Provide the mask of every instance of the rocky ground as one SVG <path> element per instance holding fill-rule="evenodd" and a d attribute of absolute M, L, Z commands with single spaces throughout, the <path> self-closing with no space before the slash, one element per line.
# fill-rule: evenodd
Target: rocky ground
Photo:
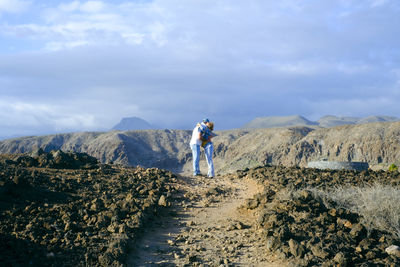
<path fill-rule="evenodd" d="M 23 155 L 1 156 L 0 163 L 0 266 L 124 266 L 130 244 L 136 237 L 146 223 L 161 209 L 168 205 L 168 198 L 175 192 L 171 185 L 176 179 L 172 173 L 157 169 L 125 168 L 97 163 L 96 159 L 85 154 L 65 153 L 57 150 L 47 154 L 40 151 L 35 156 Z"/>
<path fill-rule="evenodd" d="M 39 151 L 32 155 L 2 156 L 0 160 L 0 265 L 21 266 L 72 266 L 317 266 L 400 266 L 400 252 L 390 254 L 385 250 L 392 245 L 400 245 L 400 241 L 393 233 L 367 227 L 360 216 L 343 208 L 333 208 L 334 204 L 316 195 L 313 189 L 325 190 L 333 187 L 372 184 L 377 182 L 399 188 L 400 176 L 399 172 L 369 171 L 335 171 L 267 166 L 237 171 L 231 174 L 219 175 L 214 178 L 175 175 L 167 171 L 156 169 L 131 168 L 100 164 L 93 158 L 85 154 L 64 153 L 60 151 L 45 153 Z"/>
<path fill-rule="evenodd" d="M 213 179 L 206 177 L 180 177 L 182 182 L 179 189 L 181 194 L 174 202 L 171 210 L 160 220 L 155 221 L 138 243 L 130 255 L 128 265 L 133 266 L 284 266 L 283 262 L 267 252 L 265 243 L 256 226 L 256 214 L 253 210 L 240 208 L 245 203 L 248 196 L 252 196 L 262 189 L 256 182 L 250 179 L 232 179 L 227 176 L 219 176 Z"/>
<path fill-rule="evenodd" d="M 277 167 L 263 167 L 237 172 L 238 177 L 251 177 L 259 181 L 264 187 L 263 191 L 255 196 L 245 204 L 244 208 L 258 210 L 259 214 L 256 224 L 258 228 L 262 229 L 262 235 L 267 246 L 267 251 L 297 266 L 400 266 L 400 257 L 388 254 L 386 249 L 393 245 L 400 245 L 400 241 L 394 232 L 388 232 L 370 228 L 363 224 L 361 216 L 343 208 L 332 208 L 336 203 L 329 203 L 313 193 L 313 189 L 325 190 L 340 186 L 346 187 L 380 183 L 399 188 L 400 176 L 398 172 L 370 171 L 357 172 L 353 171 L 338 171 Z"/>
<path fill-rule="evenodd" d="M 204 177 L 179 177 L 181 196 L 175 199 L 171 210 L 149 228 L 129 257 L 129 264 L 133 266 L 318 266 L 400 266 L 400 258 L 395 255 L 389 255 L 385 249 L 393 245 L 400 245 L 400 241 L 393 233 L 366 228 L 361 222 L 360 216 L 347 210 L 328 207 L 324 201 L 313 194 L 311 188 L 326 189 L 341 185 L 345 186 L 358 185 L 379 182 L 398 187 L 400 180 L 399 173 L 365 171 L 361 172 L 351 171 L 336 171 L 266 166 L 245 170 L 211 179 Z"/>

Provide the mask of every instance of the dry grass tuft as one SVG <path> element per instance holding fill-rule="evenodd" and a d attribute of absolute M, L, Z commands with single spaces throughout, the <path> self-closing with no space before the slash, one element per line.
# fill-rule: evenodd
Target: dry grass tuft
<path fill-rule="evenodd" d="M 394 187 L 389 185 L 376 184 L 372 185 L 369 185 L 357 187 L 339 187 L 329 191 L 323 191 L 316 189 L 309 190 L 314 194 L 324 199 L 327 204 L 332 202 L 336 203 L 336 207 L 332 208 L 343 208 L 360 215 L 362 219 L 362 222 L 368 230 L 376 229 L 386 231 L 395 235 L 400 238 L 400 189 Z"/>

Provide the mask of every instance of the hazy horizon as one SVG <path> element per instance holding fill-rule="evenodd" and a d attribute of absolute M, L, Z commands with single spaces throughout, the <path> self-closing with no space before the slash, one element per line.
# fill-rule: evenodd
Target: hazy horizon
<path fill-rule="evenodd" d="M 88 131 L 64 131 L 44 132 L 36 134 L 26 135 L 3 136 L 0 136 L 0 141 L 3 140 L 22 137 L 31 136 L 39 136 L 59 134 L 64 134 L 80 132 L 100 132 L 115 131 L 115 129 L 109 128 L 100 129 Z M 329 114 L 322 116 L 316 120 L 312 120 L 302 115 L 296 114 L 298 115 L 278 116 L 265 116 L 260 118 L 268 117 L 272 117 L 276 118 L 283 117 L 281 118 L 299 116 L 311 122 L 316 122 L 320 119 L 323 119 L 324 117 L 333 116 L 339 119 L 348 119 L 350 118 L 355 119 L 359 119 L 361 120 L 372 116 L 385 117 L 392 117 L 394 116 L 382 115 L 373 115 L 365 117 L 357 117 L 337 116 Z M 191 130 L 195 123 L 202 121 L 200 120 L 194 121 L 193 124 L 186 128 L 168 128 L 162 127 L 155 123 L 149 122 L 145 120 L 147 122 L 154 126 L 150 129 L 156 129 L 161 130 L 165 129 L 174 130 Z M 231 130 L 238 129 L 244 126 L 252 120 L 242 125 L 238 125 L 232 128 L 216 129 L 216 131 L 221 130 Z M 133 117 L 125 117 L 121 119 L 128 119 Z M 395 117 L 396 119 L 400 120 L 400 118 Z M 254 118 L 251 120 L 255 119 L 257 118 Z M 113 125 L 113 127 L 115 126 L 117 125 Z M 259 118 L 261 117 L 256 117 Z M 143 118 L 138 118 L 141 119 Z"/>

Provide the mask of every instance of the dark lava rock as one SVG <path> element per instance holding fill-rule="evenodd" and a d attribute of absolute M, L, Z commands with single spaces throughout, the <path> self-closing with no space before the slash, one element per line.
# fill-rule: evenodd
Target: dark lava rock
<path fill-rule="evenodd" d="M 385 248 L 393 244 L 400 245 L 400 239 L 392 233 L 389 233 L 375 229 L 368 229 L 362 223 L 361 216 L 339 207 L 330 200 L 322 199 L 309 189 L 316 188 L 323 190 L 341 186 L 359 186 L 376 183 L 387 184 L 398 188 L 400 184 L 400 173 L 395 172 L 373 171 L 320 170 L 274 166 L 265 166 L 236 172 L 236 178 L 246 177 L 254 179 L 264 186 L 263 192 L 246 201 L 244 205 L 245 209 L 257 209 L 259 216 L 255 223 L 268 234 L 264 235 L 267 251 L 287 260 L 294 266 L 400 266 L 400 258 L 394 257 L 385 252 Z"/>
<path fill-rule="evenodd" d="M 159 199 L 164 198 L 166 204 L 175 189 L 169 184 L 176 178 L 172 173 L 159 169 L 129 168 L 98 164 L 97 160 L 85 154 L 56 151 L 49 153 L 39 152 L 32 156 L 23 155 L 0 156 L 0 266 L 124 266 L 129 242 L 133 242 L 147 221 L 157 214 L 164 206 L 159 204 Z"/>
<path fill-rule="evenodd" d="M 64 152 L 60 150 L 54 150 L 46 154 L 43 150 L 39 149 L 39 150 L 34 152 L 29 155 L 25 154 L 17 154 L 5 160 L 9 164 L 15 164 L 19 166 L 28 167 L 41 167 L 45 168 L 68 169 L 91 169 L 98 168 L 98 163 L 99 163 L 97 159 L 85 153 L 80 153 Z"/>

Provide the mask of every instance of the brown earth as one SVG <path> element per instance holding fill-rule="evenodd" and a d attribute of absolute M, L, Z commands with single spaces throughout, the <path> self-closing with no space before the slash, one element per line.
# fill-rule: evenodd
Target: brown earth
<path fill-rule="evenodd" d="M 253 179 L 234 179 L 218 176 L 217 178 L 211 179 L 207 177 L 180 177 L 180 196 L 176 198 L 169 215 L 161 216 L 162 220 L 157 220 L 137 244 L 130 255 L 128 266 L 252 266 L 285 266 L 282 261 L 267 253 L 266 246 L 256 227 L 256 213 L 252 210 L 239 209 L 248 197 L 254 195 L 262 189 Z"/>

